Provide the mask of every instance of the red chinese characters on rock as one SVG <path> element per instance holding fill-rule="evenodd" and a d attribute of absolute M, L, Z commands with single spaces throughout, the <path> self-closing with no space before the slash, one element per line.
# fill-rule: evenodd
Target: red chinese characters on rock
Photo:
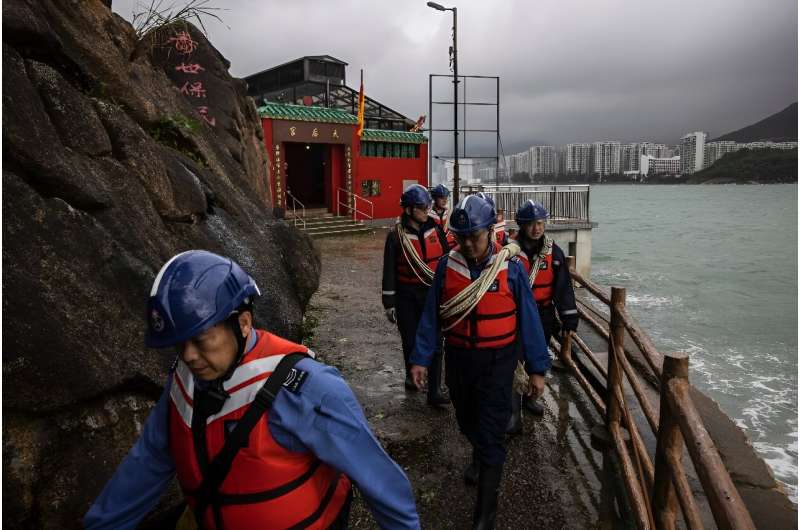
<path fill-rule="evenodd" d="M 198 43 L 192 39 L 189 33 L 185 31 L 180 31 L 168 39 L 165 45 L 169 47 L 173 47 L 180 55 L 190 55 L 198 49 Z M 192 81 L 186 80 L 179 89 L 182 94 L 190 98 L 207 99 L 207 91 L 202 81 Z M 174 66 L 174 70 L 184 74 L 196 76 L 205 71 L 205 69 L 201 64 L 194 62 L 184 60 Z M 216 127 L 216 119 L 210 115 L 208 105 L 195 106 L 195 109 L 202 119 L 212 127 Z"/>
<path fill-rule="evenodd" d="M 190 64 L 181 63 L 180 65 L 175 65 L 175 70 L 183 73 L 190 74 L 199 74 L 199 72 L 205 70 L 201 65 L 196 63 Z"/>
<path fill-rule="evenodd" d="M 197 48 L 197 44 L 186 31 L 182 31 L 169 39 L 167 43 L 174 43 L 174 47 L 179 53 L 184 55 L 193 53 Z"/>
<path fill-rule="evenodd" d="M 207 94 L 206 91 L 203 87 L 203 83 L 201 81 L 193 82 L 190 84 L 187 80 L 181 88 L 180 92 L 185 95 L 200 98 L 206 98 Z"/>
<path fill-rule="evenodd" d="M 195 108 L 198 113 L 206 122 L 212 126 L 216 126 L 216 121 L 214 117 L 208 117 L 208 106 L 200 106 Z"/>

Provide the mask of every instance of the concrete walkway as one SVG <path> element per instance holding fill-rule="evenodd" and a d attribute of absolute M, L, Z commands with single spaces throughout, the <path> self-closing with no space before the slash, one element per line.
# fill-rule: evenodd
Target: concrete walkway
<path fill-rule="evenodd" d="M 414 489 L 423 528 L 461 529 L 470 527 L 477 489 L 464 485 L 461 474 L 469 458 L 469 445 L 459 433 L 451 407 L 441 410 L 427 407 L 424 394 L 405 391 L 403 385 L 404 371 L 399 335 L 396 328 L 385 319 L 380 297 L 383 248 L 387 231 L 381 229 L 365 235 L 319 240 L 315 242 L 322 255 L 323 268 L 320 288 L 313 298 L 307 315 L 311 346 L 324 361 L 337 367 L 354 390 L 374 431 L 392 457 L 405 469 Z M 590 446 L 589 432 L 599 419 L 577 384 L 556 372 L 549 377 L 544 400 L 547 409 L 544 418 L 524 417 L 525 433 L 511 440 L 500 498 L 497 529 L 541 528 L 546 529 L 572 528 L 583 529 L 596 526 L 601 458 Z M 357 496 L 351 519 L 351 528 L 377 528 L 375 520 Z"/>

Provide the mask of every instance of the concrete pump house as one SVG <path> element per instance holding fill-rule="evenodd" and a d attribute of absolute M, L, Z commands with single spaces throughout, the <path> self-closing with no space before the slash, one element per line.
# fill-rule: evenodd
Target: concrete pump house
<path fill-rule="evenodd" d="M 255 98 L 262 123 L 265 144 L 271 167 L 273 197 L 276 207 L 291 209 L 292 195 L 308 209 L 322 208 L 344 215 L 354 215 L 358 219 L 379 219 L 392 218 L 398 216 L 400 196 L 404 188 L 415 182 L 428 187 L 427 160 L 427 140 L 421 132 L 409 132 L 417 122 L 365 96 L 364 129 L 358 136 L 358 91 L 345 85 L 343 62 L 329 56 L 314 56 L 302 58 L 248 77 L 248 93 Z M 354 204 L 358 212 L 354 212 L 347 207 Z"/>

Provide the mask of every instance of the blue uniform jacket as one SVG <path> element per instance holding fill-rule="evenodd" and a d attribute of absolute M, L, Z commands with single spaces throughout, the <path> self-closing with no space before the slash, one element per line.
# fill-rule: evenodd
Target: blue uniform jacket
<path fill-rule="evenodd" d="M 550 368 L 551 362 L 540 319 L 526 273 L 521 263 L 512 258 L 508 268 L 508 281 L 517 306 L 518 338 L 521 342 L 526 371 L 530 374 L 538 373 L 543 374 Z M 448 258 L 447 254 L 438 263 L 432 286 L 428 292 L 425 305 L 416 334 L 415 347 L 409 363 L 429 367 L 433 352 L 437 348 L 440 327 L 439 316 L 440 300 Z M 494 250 L 490 244 L 490 255 L 478 264 L 468 264 L 472 280 L 476 280 L 487 264 Z"/>
<path fill-rule="evenodd" d="M 311 451 L 321 460 L 347 475 L 360 490 L 380 527 L 388 529 L 416 529 L 420 526 L 410 483 L 402 470 L 387 454 L 372 433 L 356 398 L 337 370 L 310 359 L 302 359 L 295 367 L 308 373 L 306 380 L 296 393 L 283 389 L 279 392 L 269 413 L 268 427 L 276 442 L 290 451 Z M 154 508 L 175 474 L 175 467 L 168 449 L 168 415 L 170 378 L 164 391 L 143 427 L 141 435 L 85 516 L 84 523 L 88 529 L 132 529 Z M 248 350 L 255 344 L 255 334 L 251 334 Z"/>

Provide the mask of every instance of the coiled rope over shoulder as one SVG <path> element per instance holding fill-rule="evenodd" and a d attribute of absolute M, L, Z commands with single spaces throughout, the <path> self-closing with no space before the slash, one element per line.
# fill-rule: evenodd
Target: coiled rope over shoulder
<path fill-rule="evenodd" d="M 452 324 L 442 329 L 444 331 L 451 329 L 463 320 L 477 305 L 497 277 L 505 261 L 519 254 L 521 249 L 517 243 L 512 241 L 501 249 L 495 256 L 491 265 L 483 270 L 477 279 L 455 296 L 440 306 L 440 316 L 442 320 L 458 317 Z"/>
<path fill-rule="evenodd" d="M 553 243 L 553 239 L 546 235 L 544 235 L 545 240 L 540 251 L 537 255 L 535 260 L 531 267 L 531 270 L 529 274 L 529 283 L 532 288 L 536 277 L 543 263 L 545 262 L 546 256 L 552 254 Z"/>
<path fill-rule="evenodd" d="M 434 272 L 418 254 L 405 229 L 402 227 L 402 223 L 397 223 L 395 226 L 396 233 L 405 259 L 417 278 L 426 286 L 430 286 L 434 276 Z"/>

